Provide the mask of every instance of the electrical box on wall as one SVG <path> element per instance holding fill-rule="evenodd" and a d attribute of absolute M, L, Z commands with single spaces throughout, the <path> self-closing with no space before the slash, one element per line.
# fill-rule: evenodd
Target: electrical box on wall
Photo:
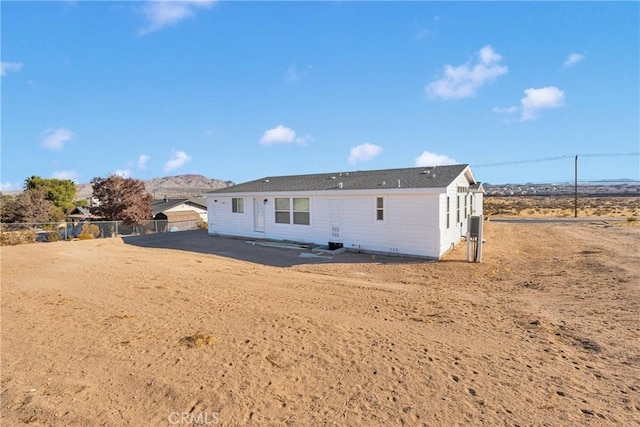
<path fill-rule="evenodd" d="M 481 262 L 482 258 L 483 230 L 483 214 L 478 216 L 470 216 L 468 220 L 467 237 L 467 261 Z"/>
<path fill-rule="evenodd" d="M 470 219 L 469 229 L 470 237 L 474 238 L 478 238 L 481 233 L 482 224 L 482 220 L 481 216 L 471 216 Z"/>

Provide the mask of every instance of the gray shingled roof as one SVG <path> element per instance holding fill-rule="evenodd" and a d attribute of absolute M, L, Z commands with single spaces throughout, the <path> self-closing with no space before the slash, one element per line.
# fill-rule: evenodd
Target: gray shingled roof
<path fill-rule="evenodd" d="M 169 209 L 184 203 L 193 205 L 197 205 L 203 209 L 207 209 L 206 198 L 204 197 L 193 197 L 195 198 L 184 199 L 186 198 L 176 199 L 164 199 L 156 200 L 152 202 L 152 216 L 154 216 Z"/>
<path fill-rule="evenodd" d="M 267 177 L 215 190 L 207 194 L 258 192 L 319 191 L 326 190 L 336 190 L 341 188 L 345 190 L 356 190 L 390 188 L 439 188 L 448 186 L 468 166 L 468 164 L 455 165 L 378 170 L 299 175 Z"/>

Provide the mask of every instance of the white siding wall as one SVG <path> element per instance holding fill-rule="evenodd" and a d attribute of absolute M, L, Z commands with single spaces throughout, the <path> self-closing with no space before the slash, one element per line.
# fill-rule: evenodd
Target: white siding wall
<path fill-rule="evenodd" d="M 438 198 L 437 194 L 425 195 L 398 195 L 389 194 L 383 195 L 358 196 L 345 199 L 343 228 L 344 244 L 348 249 L 392 253 L 409 254 L 430 257 L 437 257 L 438 240 L 437 231 Z M 376 219 L 376 199 L 380 196 L 384 197 L 384 218 L 381 222 Z"/>
<path fill-rule="evenodd" d="M 231 197 L 222 196 L 207 196 L 207 202 L 209 219 L 208 222 L 208 228 L 209 234 L 215 234 L 232 235 L 252 237 L 252 233 L 254 228 L 253 215 L 253 199 L 249 198 L 244 198 L 244 213 L 232 213 L 232 206 Z"/>
<path fill-rule="evenodd" d="M 407 194 L 394 194 L 388 191 L 387 194 L 335 195 L 272 194 L 258 196 L 260 200 L 267 199 L 265 206 L 265 232 L 261 233 L 254 231 L 254 208 L 253 197 L 244 197 L 244 214 L 231 213 L 231 196 L 223 195 L 208 195 L 209 223 L 209 233 L 213 234 L 282 240 L 291 240 L 325 245 L 332 240 L 331 233 L 329 208 L 331 199 L 340 199 L 344 202 L 341 229 L 342 241 L 346 249 L 414 255 L 437 258 L 440 254 L 438 231 L 438 204 L 440 197 L 437 193 Z M 275 223 L 274 201 L 275 197 L 310 197 L 310 225 L 280 224 Z M 376 197 L 384 197 L 384 218 L 381 222 L 376 219 Z"/>
<path fill-rule="evenodd" d="M 446 194 L 441 194 L 440 213 L 440 232 L 441 238 L 439 246 L 439 256 L 443 255 L 462 239 L 462 236 L 466 235 L 468 223 L 468 216 L 470 216 L 472 211 L 470 192 L 458 193 L 458 187 L 469 187 L 469 182 L 462 173 L 459 177 L 446 188 Z M 446 201 L 447 195 L 450 199 L 450 223 L 448 229 L 446 218 Z M 458 219 L 457 208 L 458 196 L 460 201 L 460 214 Z M 480 194 L 474 193 L 474 199 Z M 465 211 L 465 197 L 467 202 Z M 483 201 L 480 197 L 480 206 Z M 474 205 L 478 202 L 474 200 Z M 476 212 L 474 215 L 480 214 Z"/>
<path fill-rule="evenodd" d="M 474 201 L 473 206 L 473 215 L 482 215 L 483 213 L 483 193 L 479 192 L 473 194 Z"/>

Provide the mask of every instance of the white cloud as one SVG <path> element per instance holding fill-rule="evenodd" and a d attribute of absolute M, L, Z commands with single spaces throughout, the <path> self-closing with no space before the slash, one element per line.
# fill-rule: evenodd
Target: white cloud
<path fill-rule="evenodd" d="M 41 133 L 42 139 L 41 146 L 48 149 L 55 150 L 61 150 L 65 147 L 63 145 L 75 137 L 75 134 L 71 130 L 64 128 L 58 128 L 56 129 L 47 129 Z"/>
<path fill-rule="evenodd" d="M 23 63 L 7 62 L 2 61 L 1 63 L 0 61 L 0 76 L 6 76 L 9 72 L 18 71 L 23 67 Z"/>
<path fill-rule="evenodd" d="M 496 113 L 500 113 L 513 114 L 517 112 L 518 111 L 518 107 L 516 106 L 511 106 L 509 107 L 496 107 L 492 108 L 492 111 Z"/>
<path fill-rule="evenodd" d="M 491 45 L 486 45 L 477 52 L 478 58 L 473 62 L 470 61 L 459 66 L 446 65 L 444 68 L 444 75 L 441 79 L 433 81 L 427 85 L 425 89 L 427 94 L 432 98 L 451 99 L 456 99 L 470 97 L 475 95 L 477 89 L 508 72 L 508 68 L 500 63 L 503 57 L 497 53 Z"/>
<path fill-rule="evenodd" d="M 208 8 L 215 4 L 216 0 L 153 0 L 146 3 L 142 11 L 146 20 L 146 24 L 140 31 L 141 35 L 160 30 L 173 25 L 187 18 L 195 16 L 196 10 Z"/>
<path fill-rule="evenodd" d="M 129 178 L 131 175 L 131 170 L 127 169 L 118 169 L 113 172 L 114 175 L 124 178 Z"/>
<path fill-rule="evenodd" d="M 314 140 L 309 134 L 302 137 L 298 137 L 295 130 L 282 125 L 279 125 L 274 128 L 266 130 L 259 141 L 260 144 L 268 146 L 279 144 L 291 144 L 304 145 L 308 142 Z"/>
<path fill-rule="evenodd" d="M 583 54 L 575 53 L 571 53 L 565 61 L 563 65 L 565 67 L 570 67 L 582 61 L 585 57 Z"/>
<path fill-rule="evenodd" d="M 4 192 L 11 191 L 18 191 L 22 189 L 22 185 L 20 184 L 16 184 L 8 182 L 0 182 L 0 191 Z"/>
<path fill-rule="evenodd" d="M 190 161 L 193 158 L 182 151 L 175 151 L 171 159 L 167 162 L 163 168 L 163 172 L 168 172 L 172 171 L 181 167 Z"/>
<path fill-rule="evenodd" d="M 300 69 L 294 64 L 293 64 L 288 67 L 286 74 L 285 79 L 290 82 L 296 82 L 301 80 L 307 77 L 311 72 L 313 68 L 312 66 L 308 65 Z"/>
<path fill-rule="evenodd" d="M 420 167 L 437 166 L 457 164 L 458 163 L 456 160 L 445 155 L 440 155 L 432 152 L 424 151 L 420 156 L 415 159 L 415 163 L 416 167 Z"/>
<path fill-rule="evenodd" d="M 383 151 L 382 147 L 369 143 L 365 143 L 360 145 L 356 146 L 351 149 L 350 154 L 348 161 L 350 164 L 355 165 L 359 162 L 368 161 L 378 156 Z"/>
<path fill-rule="evenodd" d="M 550 87 L 538 88 L 530 88 L 525 90 L 525 97 L 521 99 L 522 107 L 522 113 L 521 120 L 524 121 L 535 120 L 539 111 L 543 109 L 556 108 L 564 106 L 565 92 L 554 86 L 548 86 Z"/>
<path fill-rule="evenodd" d="M 67 180 L 77 181 L 78 175 L 76 172 L 72 171 L 64 170 L 60 170 L 62 171 L 55 171 L 52 176 L 52 178 L 56 179 Z"/>
<path fill-rule="evenodd" d="M 264 145 L 287 144 L 294 142 L 296 137 L 296 132 L 289 128 L 282 125 L 279 125 L 274 128 L 265 131 L 261 139 L 260 138 L 260 143 Z"/>
<path fill-rule="evenodd" d="M 141 154 L 138 159 L 137 163 L 137 167 L 140 169 L 145 169 L 149 160 L 150 160 L 150 156 L 143 154 Z"/>

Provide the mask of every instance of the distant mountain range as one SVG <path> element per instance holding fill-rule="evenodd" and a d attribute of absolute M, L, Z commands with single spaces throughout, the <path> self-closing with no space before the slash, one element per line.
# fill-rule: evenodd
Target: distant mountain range
<path fill-rule="evenodd" d="M 234 185 L 234 182 L 208 178 L 201 175 L 188 174 L 155 178 L 145 181 L 146 190 L 156 199 L 169 198 L 187 198 L 201 196 L 210 191 Z M 520 195 L 573 194 L 574 190 L 572 182 L 542 184 L 538 183 L 512 184 L 497 184 L 483 183 L 487 195 Z M 640 181 L 632 179 L 611 179 L 607 180 L 578 181 L 579 193 L 586 194 L 613 194 L 640 195 Z M 90 198 L 92 193 L 91 183 L 78 184 L 78 200 Z M 3 194 L 17 194 L 21 191 L 8 191 Z"/>
<path fill-rule="evenodd" d="M 147 192 L 153 195 L 154 199 L 171 198 L 187 198 L 200 196 L 209 191 L 230 186 L 234 184 L 232 181 L 224 181 L 217 179 L 211 179 L 201 175 L 189 174 L 150 179 L 144 181 Z M 87 199 L 91 197 L 92 191 L 91 184 L 78 184 L 78 199 Z"/>
<path fill-rule="evenodd" d="M 622 184 L 633 185 L 640 185 L 640 180 L 628 178 L 621 179 L 612 179 L 590 180 L 578 179 L 578 185 L 589 186 L 612 185 L 618 185 Z M 516 182 L 512 183 L 494 184 L 484 182 L 485 189 L 487 186 L 494 187 L 501 187 L 518 185 L 521 186 L 532 186 L 564 185 L 574 185 L 574 181 L 548 181 L 550 182 L 534 183 L 529 182 L 521 183 Z"/>
<path fill-rule="evenodd" d="M 486 196 L 538 196 L 561 195 L 574 195 L 576 191 L 575 183 L 565 182 L 563 183 L 533 184 L 534 183 L 518 184 L 509 184 L 495 185 L 483 183 Z M 623 180 L 616 180 L 578 181 L 577 192 L 579 196 L 640 196 L 640 181 L 634 180 Z"/>

